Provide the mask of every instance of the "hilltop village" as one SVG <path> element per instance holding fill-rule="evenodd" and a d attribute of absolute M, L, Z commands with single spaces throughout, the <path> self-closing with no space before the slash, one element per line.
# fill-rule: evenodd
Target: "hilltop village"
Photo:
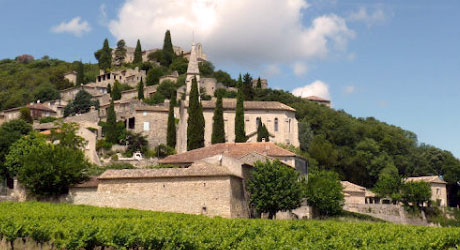
<path fill-rule="evenodd" d="M 208 60 L 201 43 L 192 43 L 190 52 L 173 45 L 168 31 L 163 49 L 141 50 L 140 41 L 135 48 L 127 47 L 121 40 L 115 49 L 111 49 L 106 41 L 103 48 L 95 53 L 100 70 L 94 81 L 82 84 L 82 69 L 65 73 L 64 78 L 73 86 L 59 91 L 59 99 L 35 102 L 24 106 L 3 110 L 0 114 L 0 124 L 29 117 L 33 125 L 33 129 L 43 135 L 51 135 L 64 130 L 63 124 L 74 124 L 77 135 L 83 139 L 82 148 L 88 161 L 103 171 L 87 180 L 70 186 L 64 200 L 76 204 L 175 212 L 227 217 L 259 217 L 251 207 L 247 181 L 251 178 L 251 173 L 258 163 L 278 161 L 285 167 L 295 170 L 300 178 L 307 180 L 310 158 L 299 149 L 307 132 L 297 119 L 296 109 L 282 102 L 254 100 L 246 97 L 254 94 L 254 90 L 268 90 L 268 80 L 260 77 L 254 79 L 247 73 L 234 82 L 226 72 L 220 72 L 219 79 L 206 73 L 212 65 Z M 401 222 L 401 216 L 394 216 L 395 210 L 400 212 L 398 200 L 376 194 L 367 188 L 353 183 L 348 180 L 340 182 L 344 210 L 368 214 L 392 221 Z M 431 195 L 426 200 L 436 201 L 442 208 L 448 205 L 446 182 L 438 176 L 423 176 L 403 179 L 407 183 L 421 181 L 428 183 Z M 289 209 L 276 214 L 276 218 L 311 218 L 315 212 L 304 199 L 295 209 Z M 15 178 L 8 185 L 8 195 L 20 201 L 29 199 L 27 191 Z M 330 109 L 332 102 L 312 95 L 305 100 Z M 114 163 L 134 166 L 123 169 L 105 169 Z M 171 70 L 167 72 L 157 70 L 166 63 Z M 150 67 L 145 68 L 143 62 L 149 62 Z M 326 154 L 325 158 L 332 158 L 336 156 Z"/>

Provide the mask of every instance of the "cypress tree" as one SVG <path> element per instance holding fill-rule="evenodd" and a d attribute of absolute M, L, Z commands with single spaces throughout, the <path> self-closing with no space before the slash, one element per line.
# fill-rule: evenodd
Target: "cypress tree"
<path fill-rule="evenodd" d="M 126 57 L 126 52 L 127 52 L 126 48 L 126 44 L 124 40 L 122 39 L 120 40 L 119 40 L 117 44 L 117 48 L 115 50 L 115 62 L 117 66 L 122 65 Z"/>
<path fill-rule="evenodd" d="M 254 96 L 254 91 L 252 83 L 252 78 L 249 73 L 246 73 L 243 78 L 244 79 L 243 88 L 244 92 L 245 100 L 253 100 Z"/>
<path fill-rule="evenodd" d="M 213 144 L 220 143 L 224 143 L 225 141 L 225 132 L 224 125 L 223 110 L 222 99 L 222 95 L 218 95 L 216 103 L 216 105 L 213 117 L 213 123 L 212 134 L 211 143 Z"/>
<path fill-rule="evenodd" d="M 267 143 L 269 140 L 269 133 L 265 125 L 261 122 L 261 118 L 259 117 L 258 123 L 257 134 L 257 140 L 258 142 L 262 142 L 262 138 L 263 140 L 264 138 Z"/>
<path fill-rule="evenodd" d="M 118 81 L 117 79 L 114 84 L 113 88 L 111 92 L 111 96 L 113 100 L 117 100 L 121 99 L 121 85 Z"/>
<path fill-rule="evenodd" d="M 138 98 L 139 100 L 143 100 L 144 98 L 144 84 L 142 78 L 141 80 L 138 84 Z"/>
<path fill-rule="evenodd" d="M 262 88 L 261 80 L 259 76 L 257 82 L 257 88 L 260 89 Z"/>
<path fill-rule="evenodd" d="M 238 79 L 236 86 L 239 90 L 240 89 L 243 87 L 242 77 L 240 73 Z"/>
<path fill-rule="evenodd" d="M 110 69 L 112 64 L 112 50 L 109 46 L 109 43 L 107 37 L 104 41 L 103 46 L 104 47 L 96 52 L 95 51 L 95 56 L 98 61 L 99 68 L 105 70 Z"/>
<path fill-rule="evenodd" d="M 191 90 L 189 100 L 187 128 L 187 150 L 192 150 L 198 148 L 204 147 L 204 134 L 205 124 L 202 107 L 199 101 L 198 86 L 196 78 L 193 78 Z"/>
<path fill-rule="evenodd" d="M 107 93 L 111 94 L 112 90 L 111 88 L 111 84 L 109 83 L 107 86 Z"/>
<path fill-rule="evenodd" d="M 176 144 L 176 127 L 174 114 L 175 98 L 171 98 L 170 102 L 168 118 L 167 129 L 167 146 L 174 148 L 175 148 Z"/>
<path fill-rule="evenodd" d="M 244 115 L 244 95 L 242 89 L 238 89 L 237 100 L 236 108 L 235 123 L 235 142 L 246 142 L 247 140 L 245 132 Z"/>
<path fill-rule="evenodd" d="M 166 65 L 164 66 L 169 66 L 172 62 L 175 56 L 175 55 L 171 39 L 171 35 L 169 30 L 167 30 L 165 34 L 163 48 L 162 50 L 163 54 L 163 58 L 165 62 Z"/>
<path fill-rule="evenodd" d="M 106 141 L 113 143 L 117 143 L 118 142 L 117 125 L 116 118 L 116 114 L 114 109 L 114 105 L 113 98 L 107 111 L 107 116 L 105 129 L 105 133 Z"/>
<path fill-rule="evenodd" d="M 134 54 L 133 64 L 141 64 L 143 61 L 142 54 L 142 50 L 140 41 L 138 38 L 137 43 Z"/>
<path fill-rule="evenodd" d="M 76 81 L 76 86 L 79 86 L 84 83 L 84 66 L 82 62 L 80 62 L 82 61 L 78 62 L 77 70 Z"/>

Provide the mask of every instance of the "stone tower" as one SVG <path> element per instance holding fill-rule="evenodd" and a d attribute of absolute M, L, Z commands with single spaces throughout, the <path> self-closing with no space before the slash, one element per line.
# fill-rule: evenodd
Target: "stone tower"
<path fill-rule="evenodd" d="M 189 96 L 191 89 L 192 83 L 192 79 L 195 77 L 199 86 L 200 80 L 200 75 L 198 63 L 197 54 L 197 47 L 195 43 L 192 44 L 191 52 L 186 75 L 186 100 L 189 100 Z M 198 87 L 198 92 L 199 90 L 199 88 Z"/>

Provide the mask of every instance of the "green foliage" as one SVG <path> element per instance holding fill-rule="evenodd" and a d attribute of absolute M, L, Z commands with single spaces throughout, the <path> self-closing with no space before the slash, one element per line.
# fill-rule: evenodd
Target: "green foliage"
<path fill-rule="evenodd" d="M 309 123 L 308 123 L 307 119 L 304 118 L 304 119 L 300 121 L 298 125 L 299 133 L 299 137 L 300 149 L 306 152 L 308 151 L 310 145 L 313 140 L 314 136 L 314 134 L 311 128 Z"/>
<path fill-rule="evenodd" d="M 101 149 L 110 150 L 112 148 L 113 144 L 109 142 L 108 143 L 105 139 L 101 139 L 97 141 L 96 146 L 96 150 L 99 151 Z"/>
<path fill-rule="evenodd" d="M 51 142 L 59 142 L 59 145 L 63 146 L 77 150 L 83 148 L 85 144 L 85 139 L 77 135 L 77 132 L 80 126 L 76 123 L 60 123 L 58 129 L 53 129 L 51 130 L 50 139 Z"/>
<path fill-rule="evenodd" d="M 176 71 L 180 74 L 179 75 L 185 74 L 187 72 L 188 64 L 188 60 L 184 57 L 176 57 L 173 61 L 169 67 L 171 71 Z"/>
<path fill-rule="evenodd" d="M 309 220 L 277 221 L 261 220 L 257 219 L 249 220 L 210 218 L 203 216 L 158 212 L 70 205 L 62 203 L 49 203 L 27 202 L 21 203 L 1 202 L 0 207 L 0 233 L 5 240 L 13 243 L 17 239 L 27 239 L 51 244 L 57 249 L 158 249 L 333 249 L 455 249 L 460 243 L 460 231 L 456 228 L 444 228 L 397 225 L 388 223 L 348 222 Z M 14 244 L 15 249 L 22 247 Z"/>
<path fill-rule="evenodd" d="M 156 147 L 155 148 L 153 154 L 154 152 L 154 157 L 162 158 L 167 156 L 176 154 L 176 150 L 172 147 L 162 144 L 161 144 Z"/>
<path fill-rule="evenodd" d="M 174 114 L 175 98 L 173 98 L 170 103 L 169 108 L 167 126 L 167 146 L 174 148 L 175 148 L 176 144 L 176 127 Z"/>
<path fill-rule="evenodd" d="M 119 142 L 123 139 L 125 132 L 126 132 L 125 127 L 123 122 L 117 122 L 116 117 L 116 113 L 115 113 L 113 100 L 111 100 L 111 103 L 107 111 L 107 118 L 105 123 L 102 123 L 103 130 L 105 135 L 105 140 L 110 143 L 114 144 L 121 143 Z"/>
<path fill-rule="evenodd" d="M 218 96 L 217 99 L 216 103 L 216 107 L 214 111 L 213 120 L 211 142 L 212 144 L 221 143 L 225 143 L 225 130 L 223 113 L 222 96 Z"/>
<path fill-rule="evenodd" d="M 114 83 L 114 85 L 112 89 L 111 94 L 112 100 L 120 100 L 122 95 L 121 96 L 122 88 L 122 87 L 119 81 L 117 79 Z"/>
<path fill-rule="evenodd" d="M 247 140 L 245 129 L 244 118 L 244 96 L 243 92 L 240 87 L 238 90 L 236 109 L 235 120 L 235 142 L 246 142 Z"/>
<path fill-rule="evenodd" d="M 78 62 L 77 62 L 76 79 L 76 86 L 79 86 L 85 83 L 84 66 L 82 62 L 80 61 Z"/>
<path fill-rule="evenodd" d="M 21 119 L 31 124 L 33 123 L 33 118 L 31 114 L 31 111 L 29 107 L 25 106 L 26 107 L 21 107 L 19 111 L 20 111 L 20 119 Z"/>
<path fill-rule="evenodd" d="M 34 101 L 36 101 L 40 100 L 40 102 L 44 102 L 52 100 L 55 100 L 60 98 L 60 92 L 50 83 L 45 83 L 41 85 L 34 91 Z"/>
<path fill-rule="evenodd" d="M 319 166 L 323 169 L 331 170 L 335 170 L 335 166 L 337 165 L 338 157 L 338 152 L 331 143 L 326 140 L 323 136 L 316 136 L 313 140 L 309 148 L 308 153 L 318 162 Z"/>
<path fill-rule="evenodd" d="M 401 184 L 402 184 L 401 177 L 399 176 L 397 168 L 394 166 L 390 166 L 385 168 L 380 172 L 378 181 L 377 182 L 374 188 L 374 191 L 378 196 L 383 197 L 388 197 L 393 199 L 394 200 L 399 200 L 399 196 Z"/>
<path fill-rule="evenodd" d="M 141 80 L 138 84 L 138 88 L 137 86 L 138 92 L 138 98 L 139 100 L 143 100 L 144 98 L 144 84 L 142 80 L 141 78 Z"/>
<path fill-rule="evenodd" d="M 103 48 L 95 52 L 95 56 L 98 61 L 99 68 L 103 70 L 107 70 L 111 68 L 112 62 L 112 50 L 109 46 L 109 44 L 108 39 L 105 39 L 103 44 Z"/>
<path fill-rule="evenodd" d="M 0 174 L 4 177 L 10 177 L 8 171 L 4 165 L 5 160 L 6 156 L 9 152 L 10 146 L 22 137 L 32 131 L 32 125 L 28 123 L 21 119 L 13 120 L 3 123 L 0 127 Z"/>
<path fill-rule="evenodd" d="M 217 70 L 219 71 L 214 72 L 213 76 L 216 78 L 217 82 L 219 82 L 223 84 L 228 87 L 234 87 L 236 86 L 236 82 L 235 80 L 231 78 L 230 74 L 229 74 L 226 72 L 221 70 Z"/>
<path fill-rule="evenodd" d="M 191 150 L 199 148 L 204 147 L 204 134 L 205 124 L 202 107 L 198 97 L 198 86 L 196 78 L 193 78 L 189 100 L 188 114 L 187 127 L 187 150 Z"/>
<path fill-rule="evenodd" d="M 215 67 L 214 66 L 210 61 L 203 61 L 205 62 L 201 62 L 197 65 L 199 66 L 200 75 L 205 77 L 209 77 L 213 76 Z"/>
<path fill-rule="evenodd" d="M 74 100 L 65 107 L 64 112 L 64 117 L 70 116 L 72 115 L 86 113 L 90 111 L 92 105 L 93 106 L 98 106 L 97 102 L 92 100 L 92 96 L 89 93 L 82 89 L 77 94 Z"/>
<path fill-rule="evenodd" d="M 126 57 L 126 44 L 124 40 L 122 39 L 117 42 L 117 48 L 116 48 L 114 53 L 115 55 L 115 64 L 119 66 L 123 64 Z"/>
<path fill-rule="evenodd" d="M 169 30 L 167 30 L 165 34 L 162 52 L 163 52 L 163 60 L 159 62 L 163 64 L 162 65 L 167 67 L 172 63 L 174 58 L 175 58 L 175 55 L 172 42 L 171 39 L 171 35 Z"/>
<path fill-rule="evenodd" d="M 258 142 L 262 142 L 263 139 L 265 142 L 269 142 L 270 138 L 269 140 L 270 135 L 265 125 L 261 122 L 261 118 L 259 116 L 257 131 L 257 140 Z"/>
<path fill-rule="evenodd" d="M 128 147 L 127 148 L 127 153 L 132 154 L 136 152 L 140 152 L 144 154 L 148 149 L 148 142 L 146 138 L 146 137 L 139 133 L 132 133 L 128 132 L 126 138 Z"/>
<path fill-rule="evenodd" d="M 165 80 L 158 86 L 157 91 L 159 93 L 167 99 L 174 99 L 176 94 L 176 87 L 175 83 L 169 80 Z"/>
<path fill-rule="evenodd" d="M 86 171 L 90 166 L 89 162 L 85 159 L 83 152 L 73 145 L 67 145 L 65 139 L 57 145 L 46 143 L 46 139 L 35 132 L 17 141 L 10 147 L 10 151 L 6 158 L 5 166 L 8 168 L 10 174 L 15 174 L 20 182 L 28 192 L 40 198 L 64 194 L 68 191 L 68 187 L 72 184 L 78 183 L 86 179 Z M 65 138 L 76 138 L 75 133 L 72 136 L 66 135 Z M 66 132 L 73 133 L 72 128 Z"/>
<path fill-rule="evenodd" d="M 150 69 L 147 74 L 146 81 L 146 85 L 149 86 L 158 84 L 159 82 L 160 77 L 164 75 L 165 74 L 165 70 L 161 67 L 160 67 L 157 66 Z"/>
<path fill-rule="evenodd" d="M 305 186 L 305 196 L 309 204 L 318 210 L 319 214 L 323 216 L 330 216 L 340 214 L 342 210 L 342 203 L 344 200 L 344 196 L 342 192 L 342 186 L 338 174 L 332 171 L 326 171 L 322 170 L 324 171 L 314 172 L 309 174 L 307 182 Z"/>
<path fill-rule="evenodd" d="M 243 87 L 243 83 L 241 74 L 240 73 L 238 79 L 236 83 L 236 88 L 241 89 Z"/>
<path fill-rule="evenodd" d="M 421 181 L 413 181 L 411 182 L 407 182 L 402 185 L 401 190 L 401 194 L 403 202 L 407 205 L 413 204 L 411 205 L 415 206 L 420 207 L 422 206 L 424 202 L 429 202 L 432 194 L 431 191 L 431 187 L 429 183 Z"/>
<path fill-rule="evenodd" d="M 151 105 L 156 105 L 164 102 L 166 98 L 167 97 L 163 96 L 160 92 L 155 92 L 155 93 L 152 97 L 145 99 L 144 100 L 145 103 Z"/>
<path fill-rule="evenodd" d="M 252 83 L 252 78 L 249 73 L 246 73 L 243 78 L 244 81 L 243 84 L 242 88 L 244 93 L 245 100 L 249 100 L 250 101 L 254 99 L 254 95 L 255 95 Z"/>
<path fill-rule="evenodd" d="M 140 41 L 138 38 L 134 54 L 133 64 L 142 64 L 143 60 L 142 55 L 142 50 Z"/>
<path fill-rule="evenodd" d="M 231 99 L 237 98 L 237 92 L 229 90 L 222 88 L 215 90 L 214 95 L 214 97 L 222 96 L 220 97 L 224 98 L 233 98 Z"/>
<path fill-rule="evenodd" d="M 247 189 L 250 195 L 250 204 L 260 213 L 269 213 L 269 218 L 273 218 L 278 211 L 289 210 L 294 209 L 300 206 L 302 197 L 302 191 L 300 182 L 298 172 L 281 163 L 278 159 L 272 162 L 267 160 L 266 162 L 256 162 L 255 166 L 247 183 Z"/>
<path fill-rule="evenodd" d="M 39 122 L 40 124 L 53 122 L 57 120 L 59 120 L 59 118 L 48 116 L 50 117 L 46 117 L 39 119 Z"/>
<path fill-rule="evenodd" d="M 260 89 L 261 88 L 262 88 L 261 80 L 260 77 L 257 79 L 257 86 L 256 87 Z"/>

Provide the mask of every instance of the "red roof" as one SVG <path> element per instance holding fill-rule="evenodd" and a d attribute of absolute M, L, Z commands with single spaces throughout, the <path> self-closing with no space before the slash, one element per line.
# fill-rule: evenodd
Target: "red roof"
<path fill-rule="evenodd" d="M 224 143 L 216 144 L 206 147 L 197 149 L 174 155 L 169 156 L 159 161 L 160 163 L 167 164 L 188 164 L 206 158 L 221 154 L 231 157 L 236 158 L 240 158 L 251 153 L 255 152 L 260 154 L 269 156 L 274 157 L 292 157 L 297 155 L 270 142 L 258 142 L 256 143 Z"/>
<path fill-rule="evenodd" d="M 310 96 L 306 98 L 309 99 L 307 100 L 322 102 L 329 102 L 331 101 L 317 96 Z"/>

